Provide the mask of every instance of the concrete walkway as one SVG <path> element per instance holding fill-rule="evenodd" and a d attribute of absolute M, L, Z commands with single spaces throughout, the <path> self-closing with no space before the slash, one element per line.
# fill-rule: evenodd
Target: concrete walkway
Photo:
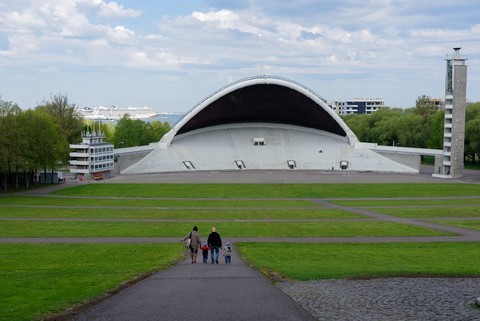
<path fill-rule="evenodd" d="M 183 321 L 190 320 L 203 321 L 220 320 L 224 321 L 235 320 L 250 320 L 260 321 L 281 320 L 290 321 L 315 319 L 283 292 L 272 284 L 264 275 L 244 264 L 234 250 L 231 264 L 225 265 L 222 255 L 218 264 L 202 263 L 201 254 L 196 264 L 191 264 L 190 259 L 184 261 L 170 269 L 157 273 L 126 289 L 87 311 L 74 320 L 83 321 L 157 321 L 163 320 L 174 321 Z"/>

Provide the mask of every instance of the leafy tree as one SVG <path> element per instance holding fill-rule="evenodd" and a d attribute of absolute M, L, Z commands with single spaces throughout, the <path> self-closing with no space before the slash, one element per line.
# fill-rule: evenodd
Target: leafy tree
<path fill-rule="evenodd" d="M 161 138 L 172 129 L 169 123 L 168 122 L 154 121 L 153 121 L 149 123 L 154 134 L 151 142 L 155 142 L 160 141 Z"/>
<path fill-rule="evenodd" d="M 76 105 L 69 103 L 67 96 L 60 93 L 51 96 L 51 100 L 43 100 L 42 104 L 36 107 L 36 109 L 42 110 L 50 115 L 58 125 L 62 135 L 66 138 L 64 147 L 63 145 L 64 160 L 68 159 L 69 149 L 68 144 L 80 141 L 81 137 L 80 137 L 84 122 L 83 118 L 77 111 Z"/>
<path fill-rule="evenodd" d="M 372 142 L 371 135 L 371 129 L 369 119 L 371 115 L 361 114 L 351 114 L 343 117 L 345 122 L 349 127 L 355 134 L 360 141 L 365 142 Z"/>
<path fill-rule="evenodd" d="M 393 143 L 398 141 L 398 130 L 396 125 L 396 121 L 402 114 L 402 110 L 395 108 L 383 108 L 367 116 L 366 114 L 359 115 L 355 115 L 345 118 L 347 124 L 357 136 L 360 141 L 366 142 L 377 143 L 383 145 L 393 145 Z"/>
<path fill-rule="evenodd" d="M 379 121 L 378 121 L 374 130 L 377 134 L 377 140 L 378 144 L 383 145 L 391 145 L 389 146 L 398 145 L 404 145 L 399 143 L 399 118 L 401 117 L 397 116 L 390 115 L 387 117 L 385 117 Z"/>
<path fill-rule="evenodd" d="M 19 114 L 21 111 L 20 107 L 15 103 L 11 101 L 5 101 L 1 99 L 1 95 L 0 97 L 0 116 L 4 116 L 8 114 Z"/>
<path fill-rule="evenodd" d="M 0 135 L 0 171 L 2 174 L 2 186 L 5 192 L 8 190 L 8 178 L 13 172 L 15 175 L 15 187 L 18 189 L 19 180 L 18 173 L 19 168 L 26 162 L 21 152 L 24 143 L 24 124 L 21 124 L 19 120 L 19 116 L 22 112 L 16 103 L 4 101 L 0 99 L 0 131 L 3 135 Z"/>
<path fill-rule="evenodd" d="M 22 122 L 30 124 L 25 130 L 26 134 L 26 142 L 25 155 L 31 169 L 36 172 L 43 170 L 46 178 L 47 169 L 51 169 L 53 171 L 57 166 L 58 162 L 63 161 L 64 155 L 64 147 L 67 143 L 66 138 L 61 130 L 52 117 L 41 109 L 36 110 L 28 110 L 21 114 L 25 117 Z"/>
<path fill-rule="evenodd" d="M 57 167 L 59 162 L 65 159 L 66 146 L 68 147 L 65 133 L 57 123 L 56 119 L 48 113 L 49 108 L 38 108 L 34 110 L 22 111 L 14 102 L 6 102 L 0 99 L 0 132 L 3 132 L 0 136 L 0 184 L 3 190 L 7 191 L 8 185 L 14 185 L 17 190 L 19 188 L 20 178 L 24 177 L 27 188 L 35 173 L 42 169 L 46 175 L 47 169 L 52 171 Z"/>
<path fill-rule="evenodd" d="M 427 144 L 428 132 L 428 127 L 425 126 L 425 121 L 423 117 L 414 113 L 407 113 L 399 119 L 399 145 L 404 146 L 411 147 L 426 148 Z"/>
<path fill-rule="evenodd" d="M 422 116 L 425 121 L 429 119 L 438 109 L 438 107 L 436 106 L 434 101 L 430 97 L 426 95 L 419 96 L 416 101 L 415 110 L 415 111 L 418 115 Z"/>
<path fill-rule="evenodd" d="M 470 120 L 477 119 L 475 118 L 480 118 L 480 102 L 476 102 L 478 103 L 473 103 L 466 106 L 466 116 L 465 114 L 466 122 L 467 122 Z"/>
<path fill-rule="evenodd" d="M 145 122 L 142 120 L 136 119 L 138 120 L 133 120 L 133 133 L 131 133 L 132 137 L 134 140 L 134 146 L 139 146 L 148 145 L 150 141 L 149 138 L 149 134 L 147 131 Z"/>
<path fill-rule="evenodd" d="M 443 144 L 444 122 L 444 110 L 437 110 L 436 114 L 433 114 L 426 128 L 428 127 L 427 132 L 427 148 L 436 149 L 443 149 Z"/>
<path fill-rule="evenodd" d="M 480 156 L 480 102 L 478 103 L 468 105 L 466 109 L 465 140 L 465 154 L 466 158 L 470 159 L 474 164 L 476 159 L 476 158 Z"/>
<path fill-rule="evenodd" d="M 466 158 L 471 160 L 473 164 L 480 153 L 480 118 L 477 118 L 470 120 L 466 123 L 465 132 L 465 151 L 464 151 Z"/>
<path fill-rule="evenodd" d="M 113 138 L 114 126 L 113 126 L 109 123 L 102 123 L 94 120 L 90 120 L 85 123 L 83 127 L 82 132 L 88 132 L 92 133 L 94 131 L 100 131 L 104 135 L 105 135 L 104 141 L 107 142 L 113 142 Z"/>
<path fill-rule="evenodd" d="M 105 136 L 104 142 L 113 142 L 114 136 L 115 126 L 111 123 L 102 123 L 100 126 L 101 131 Z"/>
<path fill-rule="evenodd" d="M 159 121 L 145 122 L 141 120 L 132 120 L 128 114 L 126 114 L 118 121 L 113 138 L 113 143 L 116 148 L 122 148 L 127 147 L 148 145 L 149 143 L 158 142 L 164 134 L 170 130 L 170 126 L 167 122 L 163 123 Z"/>
<path fill-rule="evenodd" d="M 426 118 L 422 115 L 418 114 L 416 108 L 405 109 L 391 108 L 384 108 L 370 115 L 350 115 L 344 118 L 347 124 L 357 136 L 360 141 L 376 143 L 380 145 L 395 145 L 399 146 L 425 148 L 430 144 L 437 140 L 430 141 L 430 130 L 435 129 L 435 134 L 440 133 L 439 145 L 440 143 L 440 149 L 443 138 L 443 118 L 441 118 L 443 112 L 438 111 Z M 441 121 L 438 125 L 430 125 L 433 119 Z"/>
<path fill-rule="evenodd" d="M 6 174 L 8 170 L 9 150 L 6 145 L 7 141 L 4 135 L 0 135 L 0 147 L 1 145 L 0 152 L 0 179 L 1 177 L 0 185 L 5 192 L 7 192 L 7 176 Z M 0 115 L 0 133 L 4 133 L 8 131 L 7 121 L 4 116 Z"/>
<path fill-rule="evenodd" d="M 130 138 L 131 140 L 130 134 L 132 125 L 132 121 L 129 115 L 127 114 L 126 114 L 119 120 L 115 128 L 113 143 L 116 148 L 120 148 L 134 146 L 136 145 L 132 144 L 131 145 Z"/>

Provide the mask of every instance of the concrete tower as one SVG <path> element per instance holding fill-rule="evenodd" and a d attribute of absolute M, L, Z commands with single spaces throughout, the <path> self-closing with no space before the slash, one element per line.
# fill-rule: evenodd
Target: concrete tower
<path fill-rule="evenodd" d="M 465 121 L 467 67 L 465 63 L 466 59 L 461 57 L 459 52 L 461 48 L 454 48 L 454 55 L 446 58 L 445 106 L 444 133 L 443 163 L 439 170 L 438 176 L 446 178 L 454 178 L 463 177 L 464 159 Z"/>

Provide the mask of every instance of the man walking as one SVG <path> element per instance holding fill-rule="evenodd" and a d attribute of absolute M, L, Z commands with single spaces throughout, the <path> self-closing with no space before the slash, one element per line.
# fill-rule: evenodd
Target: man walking
<path fill-rule="evenodd" d="M 211 263 L 214 264 L 214 263 L 218 264 L 219 250 L 222 246 L 222 241 L 220 235 L 216 232 L 216 228 L 212 226 L 212 232 L 209 234 L 207 242 L 211 249 Z"/>

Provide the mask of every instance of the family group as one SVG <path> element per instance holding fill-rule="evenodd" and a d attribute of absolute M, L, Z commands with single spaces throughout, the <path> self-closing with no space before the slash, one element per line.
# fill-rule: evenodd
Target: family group
<path fill-rule="evenodd" d="M 213 227 L 211 232 L 208 237 L 207 242 L 203 243 L 201 241 L 197 226 L 194 226 L 191 232 L 180 241 L 185 242 L 186 248 L 189 248 L 191 257 L 191 263 L 194 264 L 196 263 L 197 255 L 199 250 L 202 250 L 203 259 L 203 263 L 208 263 L 208 255 L 210 251 L 211 264 L 218 264 L 220 249 L 222 250 L 226 265 L 227 264 L 231 264 L 231 257 L 232 249 L 230 244 L 228 241 L 223 248 L 222 240 L 220 236 L 216 231 L 216 227 Z"/>

